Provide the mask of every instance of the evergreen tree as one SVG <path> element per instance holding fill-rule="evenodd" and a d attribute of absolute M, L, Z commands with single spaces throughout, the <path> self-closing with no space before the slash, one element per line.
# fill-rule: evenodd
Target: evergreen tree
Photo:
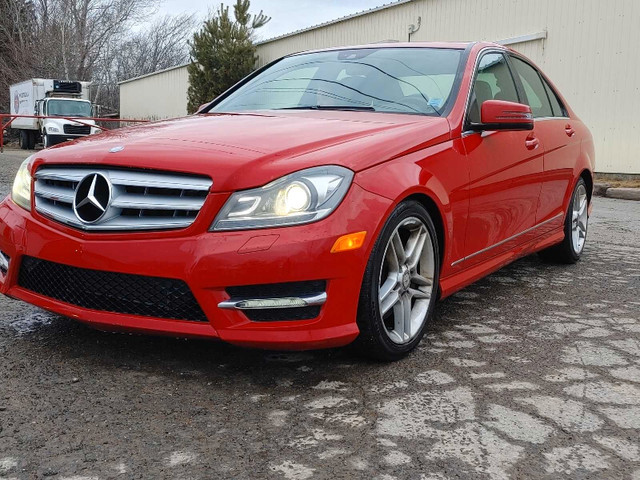
<path fill-rule="evenodd" d="M 236 0 L 234 7 L 234 20 L 229 16 L 229 8 L 221 4 L 218 10 L 204 24 L 201 30 L 195 33 L 190 45 L 191 63 L 188 68 L 190 86 L 188 92 L 188 110 L 191 114 L 202 104 L 210 101 L 254 70 L 257 59 L 256 48 L 253 42 L 255 30 L 265 25 L 271 19 L 261 12 L 257 15 L 249 14 L 250 0 Z"/>

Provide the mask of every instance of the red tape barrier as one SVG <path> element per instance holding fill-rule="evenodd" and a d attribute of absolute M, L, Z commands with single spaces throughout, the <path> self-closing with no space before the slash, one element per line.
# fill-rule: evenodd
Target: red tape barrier
<path fill-rule="evenodd" d="M 100 118 L 92 117 L 74 117 L 52 116 L 23 115 L 5 114 L 0 114 L 0 153 L 2 153 L 4 148 L 4 130 L 9 127 L 16 118 L 30 118 L 41 119 L 50 118 L 61 119 L 73 122 L 77 124 L 98 128 L 104 131 L 119 128 L 120 126 L 109 128 L 96 124 L 85 123 L 90 120 L 105 123 L 111 122 L 128 123 L 146 123 L 150 120 L 129 119 Z"/>

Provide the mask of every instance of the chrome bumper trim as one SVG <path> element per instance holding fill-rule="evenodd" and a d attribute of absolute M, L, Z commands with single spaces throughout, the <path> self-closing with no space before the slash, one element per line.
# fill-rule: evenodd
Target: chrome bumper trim
<path fill-rule="evenodd" d="M 265 309 L 296 308 L 321 305 L 325 303 L 327 299 L 327 293 L 323 293 L 314 295 L 297 297 L 264 298 L 250 299 L 232 299 L 218 303 L 218 307 L 224 309 L 248 310 Z"/>
<path fill-rule="evenodd" d="M 10 262 L 10 258 L 7 255 L 0 251 L 0 272 L 4 274 L 8 272 Z"/>

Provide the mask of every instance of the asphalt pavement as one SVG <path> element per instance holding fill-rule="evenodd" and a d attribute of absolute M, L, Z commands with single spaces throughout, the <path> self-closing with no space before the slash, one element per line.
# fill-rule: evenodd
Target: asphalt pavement
<path fill-rule="evenodd" d="M 99 332 L 75 322 L 4 297 L 0 298 L 0 478 L 80 480 L 111 479 L 352 479 L 490 479 L 511 478 L 640 479 L 640 202 L 596 198 L 584 258 L 575 266 L 546 265 L 535 255 L 518 261 L 441 302 L 428 334 L 417 351 L 405 360 L 391 364 L 369 363 L 346 349 L 299 353 L 283 353 L 241 349 L 220 343 Z M 24 152 L 0 153 L 0 195 L 7 194 Z"/>

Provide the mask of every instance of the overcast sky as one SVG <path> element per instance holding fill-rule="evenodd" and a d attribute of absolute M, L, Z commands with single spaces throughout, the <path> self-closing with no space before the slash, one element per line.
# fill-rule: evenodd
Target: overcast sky
<path fill-rule="evenodd" d="M 257 32 L 259 39 L 266 39 L 331 20 L 357 12 L 392 2 L 392 0 L 251 0 L 251 13 L 258 13 L 261 9 L 267 15 L 272 17 L 271 21 Z M 203 19 L 210 8 L 217 8 L 221 0 L 165 0 L 158 14 L 175 14 L 185 12 L 196 14 Z M 227 0 L 224 4 L 232 4 L 236 2 Z"/>

